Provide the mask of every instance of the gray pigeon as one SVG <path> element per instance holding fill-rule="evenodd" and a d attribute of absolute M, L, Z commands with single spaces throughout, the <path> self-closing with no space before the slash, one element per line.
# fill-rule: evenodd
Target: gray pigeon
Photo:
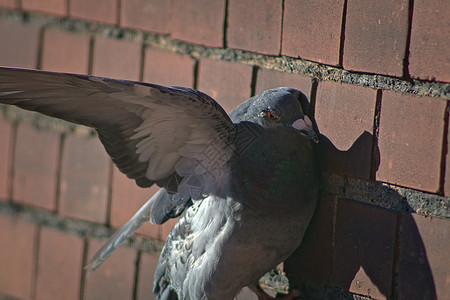
<path fill-rule="evenodd" d="M 129 222 L 116 232 L 110 240 L 91 260 L 93 270 L 145 221 L 150 219 L 159 225 L 170 218 L 181 216 L 168 238 L 160 257 L 155 276 L 154 289 L 158 299 L 231 299 L 245 286 L 249 286 L 262 300 L 268 297 L 258 285 L 259 278 L 284 260 L 299 246 L 316 206 L 318 190 L 318 173 L 314 157 L 314 143 L 318 140 L 311 121 L 303 112 L 300 102 L 306 99 L 298 90 L 286 88 L 268 90 L 244 102 L 228 116 L 219 104 L 208 96 L 196 90 L 88 76 L 6 68 L 0 68 L 0 103 L 11 104 L 61 119 L 95 128 L 107 152 L 119 169 L 141 187 L 148 187 L 156 183 L 162 189 L 143 206 Z M 285 299 L 292 299 L 298 291 L 291 291 Z"/>

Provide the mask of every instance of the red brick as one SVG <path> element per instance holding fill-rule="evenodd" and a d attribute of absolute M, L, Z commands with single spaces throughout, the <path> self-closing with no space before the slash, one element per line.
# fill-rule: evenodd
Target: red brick
<path fill-rule="evenodd" d="M 27 10 L 47 13 L 55 15 L 63 16 L 67 15 L 67 1 L 65 0 L 22 0 L 21 2 L 22 8 L 23 10 Z"/>
<path fill-rule="evenodd" d="M 89 54 L 90 40 L 89 36 L 85 35 L 70 33 L 54 29 L 46 29 L 44 36 L 44 41 L 42 55 L 42 69 L 52 71 L 70 73 L 85 74 L 88 72 L 89 60 Z"/>
<path fill-rule="evenodd" d="M 282 54 L 288 56 L 297 57 L 332 65 L 338 65 L 339 61 L 339 54 L 341 35 L 341 29 L 343 6 L 344 0 L 336 1 L 315 1 L 285 0 L 284 7 Z"/>
<path fill-rule="evenodd" d="M 54 229 L 43 227 L 41 231 L 38 265 L 36 299 L 69 299 L 79 299 L 80 295 L 80 287 L 83 264 L 83 258 L 84 242 L 82 238 L 77 236 L 61 232 Z"/>
<path fill-rule="evenodd" d="M 260 1 L 256 6 L 253 0 L 229 0 L 227 37 L 228 46 L 232 48 L 237 48 L 270 55 L 278 55 L 280 51 L 282 13 L 282 0 L 266 0 Z"/>
<path fill-rule="evenodd" d="M 1 118 L 0 119 L 0 199 L 7 199 L 9 196 L 10 173 L 10 169 L 12 150 L 12 131 L 13 129 L 12 124 Z"/>
<path fill-rule="evenodd" d="M 159 253 L 142 253 L 141 257 L 140 266 L 140 270 L 138 282 L 137 299 L 140 300 L 155 300 L 156 298 L 155 294 L 153 294 L 153 284 L 151 284 L 153 281 L 156 268 L 158 261 Z"/>
<path fill-rule="evenodd" d="M 430 1 L 420 0 L 414 2 L 414 8 L 411 34 L 409 66 L 409 70 L 412 77 L 429 80 L 433 80 L 450 82 L 450 24 L 448 21 L 450 18 L 450 1 L 434 0 Z"/>
<path fill-rule="evenodd" d="M 446 102 L 435 98 L 406 95 L 385 90 L 382 97 L 379 134 L 380 166 L 376 175 L 378 180 L 425 191 L 436 192 L 439 188 L 439 181 L 442 141 L 444 126 L 444 118 Z"/>
<path fill-rule="evenodd" d="M 393 266 L 394 244 L 397 220 L 396 213 L 372 206 L 339 198 L 337 206 L 334 244 L 333 273 L 333 285 L 347 290 L 351 292 L 368 296 L 378 299 L 390 299 L 391 293 L 392 271 Z"/>
<path fill-rule="evenodd" d="M 117 5 L 117 0 L 99 0 L 95 1 L 87 0 L 69 0 L 69 15 L 74 18 L 86 19 L 86 20 L 102 22 L 102 23 L 115 24 L 117 23 L 118 10 Z"/>
<path fill-rule="evenodd" d="M 300 75 L 292 74 L 285 73 L 266 69 L 259 69 L 258 73 L 256 85 L 256 93 L 260 93 L 265 90 L 280 87 L 289 87 L 297 89 L 301 91 L 309 98 L 310 95 L 312 82 L 310 77 Z"/>
<path fill-rule="evenodd" d="M 370 174 L 372 147 L 372 135 L 375 111 L 376 99 L 376 90 L 362 87 L 331 82 L 321 82 L 318 86 L 315 113 L 315 117 L 320 133 L 325 136 L 319 144 L 320 160 L 323 169 L 329 171 L 361 178 L 366 179 L 370 179 Z"/>
<path fill-rule="evenodd" d="M 18 202 L 33 205 L 52 210 L 56 209 L 56 190 L 60 140 L 58 135 L 52 132 L 37 129 L 29 125 L 20 124 L 18 128 L 15 152 L 13 188 L 13 199 Z"/>
<path fill-rule="evenodd" d="M 147 49 L 145 53 L 144 80 L 146 82 L 154 83 L 163 85 L 188 87 L 192 88 L 194 83 L 194 71 L 195 61 L 188 56 L 184 55 L 184 56 L 168 52 L 151 49 Z"/>
<path fill-rule="evenodd" d="M 161 240 L 165 241 L 175 225 L 178 221 L 178 218 L 174 219 L 170 219 L 168 220 L 163 224 L 161 226 Z"/>
<path fill-rule="evenodd" d="M 329 284 L 331 275 L 333 234 L 334 214 L 334 205 L 335 197 L 321 193 L 316 211 L 306 232 L 301 245 L 284 264 L 284 270 L 293 277 L 295 282 L 301 282 L 302 279 L 324 284 Z"/>
<path fill-rule="evenodd" d="M 4 215 L 0 215 L 0 246 L 0 277 L 0 293 L 5 294 L 22 299 L 30 299 L 31 297 L 34 278 L 35 258 L 35 245 L 37 230 L 35 225 Z"/>
<path fill-rule="evenodd" d="M 403 72 L 403 62 L 405 51 L 408 32 L 408 0 L 402 0 L 393 2 L 389 0 L 375 1 L 368 2 L 363 0 L 349 0 L 347 7 L 347 16 L 346 20 L 344 50 L 343 65 L 345 69 L 395 76 L 402 76 Z"/>
<path fill-rule="evenodd" d="M 108 191 L 110 161 L 103 147 L 97 138 L 91 137 L 88 138 L 70 135 L 66 139 L 64 146 L 61 175 L 60 213 L 66 216 L 78 218 L 94 222 L 104 223 L 106 219 L 106 214 Z"/>
<path fill-rule="evenodd" d="M 450 261 L 449 253 L 450 245 L 450 223 L 448 219 L 439 219 L 412 214 L 403 216 L 402 227 L 400 238 L 400 254 L 398 266 L 398 299 L 446 299 L 450 293 L 450 283 L 449 279 Z"/>
<path fill-rule="evenodd" d="M 18 8 L 17 1 L 15 0 L 0 0 L 0 7 L 3 8 L 12 9 L 16 9 Z"/>
<path fill-rule="evenodd" d="M 86 278 L 86 282 L 84 299 L 88 300 L 93 299 L 132 299 L 135 269 L 136 255 L 135 249 L 120 247 L 102 264 L 103 265 L 91 275 Z M 102 246 L 105 241 L 101 241 L 91 238 L 89 246 L 89 259 L 93 256 L 98 249 Z"/>
<path fill-rule="evenodd" d="M 251 92 L 252 66 L 248 65 L 242 65 L 237 63 L 213 60 L 211 59 L 201 59 L 199 69 L 198 89 L 214 98 L 228 112 L 241 103 L 249 98 Z"/>
<path fill-rule="evenodd" d="M 139 209 L 159 188 L 155 185 L 150 188 L 146 189 L 141 188 L 136 185 L 134 180 L 128 178 L 115 167 L 113 171 L 112 204 L 111 202 L 111 225 L 115 227 L 120 227 L 130 219 Z M 137 232 L 151 237 L 157 239 L 160 237 L 160 227 L 147 221 Z"/>
<path fill-rule="evenodd" d="M 138 43 L 133 43 L 121 40 L 110 39 L 102 36 L 97 36 L 95 40 L 93 66 L 93 74 L 97 76 L 111 77 L 111 78 L 132 80 L 139 81 L 140 67 L 141 47 Z"/>
<path fill-rule="evenodd" d="M 167 34 L 170 33 L 171 7 L 172 1 L 146 0 L 121 0 L 121 26 L 126 27 Z"/>
<path fill-rule="evenodd" d="M 6 21 L 0 21 L 0 40 L 2 41 L 2 45 L 0 48 L 0 66 L 20 67 L 29 68 L 36 68 L 37 64 L 39 43 L 39 35 L 40 27 L 33 25 L 23 24 Z"/>
<path fill-rule="evenodd" d="M 225 0 L 174 0 L 174 4 L 172 22 L 172 38 L 213 47 L 223 47 L 223 30 L 225 14 Z"/>

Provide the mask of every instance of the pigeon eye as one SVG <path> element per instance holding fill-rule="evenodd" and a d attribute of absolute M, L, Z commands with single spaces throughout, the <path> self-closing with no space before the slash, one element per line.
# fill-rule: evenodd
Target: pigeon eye
<path fill-rule="evenodd" d="M 279 116 L 276 114 L 270 111 L 267 112 L 267 117 L 271 120 L 275 121 L 279 120 Z"/>

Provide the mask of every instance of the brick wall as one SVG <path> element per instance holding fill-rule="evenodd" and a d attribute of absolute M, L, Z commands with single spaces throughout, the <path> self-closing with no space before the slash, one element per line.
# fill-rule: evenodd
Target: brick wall
<path fill-rule="evenodd" d="M 448 156 L 448 101 L 450 97 L 450 2 L 443 0 L 376 1 L 348 0 L 332 1 L 264 0 L 258 2 L 247 0 L 175 0 L 171 1 L 141 0 L 0 0 L 0 65 L 96 75 L 197 88 L 213 96 L 228 110 L 262 90 L 279 86 L 296 87 L 310 96 L 312 111 L 322 136 L 319 152 L 322 170 L 319 206 L 302 246 L 285 264 L 285 268 L 302 287 L 305 299 L 360 299 L 366 297 L 381 299 L 446 299 L 450 293 L 450 179 L 450 160 Z M 121 248 L 92 276 L 86 276 L 83 266 L 105 239 L 134 213 L 156 190 L 138 188 L 115 168 L 90 130 L 12 108 L 2 107 L 0 125 L 0 293 L 14 299 L 151 299 L 153 272 L 162 243 L 175 222 L 160 226 L 146 224 L 127 246 Z"/>

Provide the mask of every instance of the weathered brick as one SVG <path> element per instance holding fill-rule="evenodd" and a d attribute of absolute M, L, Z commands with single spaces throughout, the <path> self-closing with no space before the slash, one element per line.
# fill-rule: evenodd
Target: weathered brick
<path fill-rule="evenodd" d="M 69 135 L 65 140 L 61 174 L 60 214 L 67 216 L 78 218 L 94 222 L 104 223 L 106 219 L 106 212 L 107 204 L 110 160 L 98 139 L 93 137 L 82 137 Z"/>
<path fill-rule="evenodd" d="M 241 103 L 250 97 L 251 89 L 252 71 L 252 67 L 248 65 L 242 65 L 237 63 L 220 61 L 209 59 L 201 59 L 199 67 L 198 89 L 206 93 L 219 102 L 220 105 L 228 112 Z"/>
<path fill-rule="evenodd" d="M 169 52 L 151 49 L 146 49 L 145 56 L 145 63 L 143 81 L 153 83 L 164 85 L 189 87 L 192 88 L 194 83 L 194 73 L 195 61 L 187 55 L 180 55 Z"/>
<path fill-rule="evenodd" d="M 139 188 L 134 181 L 128 178 L 115 167 L 113 171 L 112 201 L 111 206 L 111 225 L 115 227 L 120 227 L 132 217 L 139 209 L 159 188 L 155 185 L 147 189 Z M 160 237 L 160 230 L 158 225 L 147 222 L 137 232 L 151 237 L 157 239 Z"/>
<path fill-rule="evenodd" d="M 91 275 L 86 278 L 84 299 L 88 300 L 93 299 L 132 299 L 135 269 L 136 253 L 135 249 L 120 247 L 102 264 L 103 265 Z M 91 239 L 89 245 L 88 257 L 91 258 L 95 253 L 103 244 L 106 241 L 100 241 L 96 239 Z"/>
<path fill-rule="evenodd" d="M 225 14 L 225 0 L 174 0 L 172 27 L 172 38 L 213 47 L 223 47 L 223 30 Z"/>
<path fill-rule="evenodd" d="M 285 0 L 284 8 L 282 54 L 288 56 L 297 57 L 332 65 L 338 65 L 339 61 L 339 54 L 341 35 L 341 29 L 343 6 L 344 0 L 334 1 L 315 1 Z"/>
<path fill-rule="evenodd" d="M 62 232 L 54 229 L 43 227 L 40 232 L 39 253 L 37 277 L 36 300 L 40 299 L 44 300 L 49 299 L 79 299 L 80 295 L 80 287 L 83 259 L 83 252 L 84 242 L 82 238 L 77 236 Z"/>
<path fill-rule="evenodd" d="M 139 80 L 140 68 L 141 47 L 139 44 L 125 41 L 106 38 L 107 37 L 97 36 L 95 40 L 93 64 L 93 74 L 97 76 L 102 76 L 120 79 L 135 80 L 135 81 Z"/>
<path fill-rule="evenodd" d="M 390 299 L 391 293 L 392 274 L 395 236 L 397 221 L 396 213 L 372 206 L 344 199 L 338 199 L 336 218 L 334 245 L 332 283 L 336 286 L 358 294 L 369 296 L 378 299 Z"/>
<path fill-rule="evenodd" d="M 0 199 L 4 200 L 9 197 L 10 175 L 11 162 L 12 156 L 12 140 L 13 129 L 12 124 L 8 122 L 4 119 L 0 117 Z"/>
<path fill-rule="evenodd" d="M 435 192 L 439 189 L 442 140 L 444 127 L 444 119 L 446 102 L 435 98 L 406 95 L 389 91 L 383 91 L 381 106 L 379 137 L 380 161 L 380 166 L 376 176 L 378 180 L 426 191 Z"/>
<path fill-rule="evenodd" d="M 349 0 L 347 6 L 347 14 L 345 30 L 345 35 L 343 65 L 345 69 L 396 76 L 402 76 L 403 72 L 403 61 L 405 53 L 406 43 L 408 32 L 408 0 L 402 0 L 393 2 L 389 0 L 375 1 L 368 2 L 363 0 Z"/>
<path fill-rule="evenodd" d="M 126 27 L 166 34 L 170 33 L 171 8 L 172 1 L 146 0 L 121 0 L 121 26 Z"/>
<path fill-rule="evenodd" d="M 0 217 L 0 248 L 0 293 L 5 294 L 22 299 L 30 299 L 33 292 L 32 289 L 35 277 L 34 275 L 36 238 L 37 230 L 36 226 L 18 219 L 1 214 Z"/>
<path fill-rule="evenodd" d="M 414 5 L 411 34 L 409 65 L 409 70 L 412 77 L 428 80 L 433 80 L 450 82 L 450 24 L 448 21 L 450 18 L 450 2 L 443 0 L 415 0 Z"/>
<path fill-rule="evenodd" d="M 372 152 L 372 131 L 375 113 L 376 99 L 376 90 L 362 87 L 331 82 L 320 82 L 318 87 L 315 111 L 315 118 L 320 132 L 323 136 L 319 144 L 319 149 L 320 161 L 322 169 L 333 172 L 357 177 L 365 179 L 370 179 L 371 162 Z"/>
<path fill-rule="evenodd" d="M 0 0 L 0 7 L 3 8 L 12 9 L 16 9 L 18 8 L 18 4 L 16 0 Z"/>
<path fill-rule="evenodd" d="M 111 24 L 116 24 L 118 15 L 117 0 L 98 0 L 94 1 L 86 0 L 69 0 L 69 15 L 74 18 L 87 19 L 85 20 L 96 21 Z"/>
<path fill-rule="evenodd" d="M 60 141 L 59 136 L 55 133 L 36 129 L 30 125 L 20 124 L 17 131 L 17 137 L 15 151 L 13 189 L 13 199 L 18 202 L 28 204 L 45 208 L 53 211 L 56 207 L 56 191 Z"/>
<path fill-rule="evenodd" d="M 55 29 L 46 29 L 44 36 L 44 41 L 42 53 L 42 69 L 44 70 L 69 73 L 87 74 L 89 63 L 89 56 L 90 38 L 86 35 L 65 32 Z"/>
<path fill-rule="evenodd" d="M 282 0 L 266 0 L 260 1 L 256 6 L 253 0 L 230 0 L 228 3 L 228 17 L 227 40 L 229 47 L 247 50 L 260 53 L 274 55 L 278 55 L 280 51 L 282 13 Z"/>
<path fill-rule="evenodd" d="M 2 20 L 0 22 L 0 40 L 2 41 L 2 45 L 0 48 L 0 66 L 20 67 L 29 68 L 36 68 L 37 66 L 39 43 L 39 35 L 40 27 L 33 25 L 16 23 Z"/>
<path fill-rule="evenodd" d="M 331 275 L 333 235 L 334 213 L 334 205 L 335 197 L 321 193 L 316 211 L 306 232 L 301 245 L 287 260 L 284 264 L 284 270 L 294 278 L 294 282 L 298 283 L 302 280 L 308 280 L 314 282 L 325 284 L 329 284 Z"/>
<path fill-rule="evenodd" d="M 441 219 L 421 216 L 416 214 L 412 214 L 403 216 L 400 238 L 400 253 L 398 265 L 398 299 L 445 299 L 450 293 L 450 283 L 449 279 L 450 261 L 449 253 L 450 245 L 450 223 L 448 219 Z"/>
<path fill-rule="evenodd" d="M 21 1 L 22 9 L 24 10 L 28 10 L 33 11 L 42 12 L 55 15 L 63 16 L 67 15 L 67 1 L 65 0 L 23 0 Z"/>
<path fill-rule="evenodd" d="M 151 284 L 153 281 L 156 268 L 158 261 L 159 253 L 142 253 L 141 257 L 140 266 L 140 270 L 138 282 L 137 299 L 140 300 L 155 300 L 156 298 L 155 294 L 153 294 L 153 284 Z"/>
<path fill-rule="evenodd" d="M 312 82 L 310 77 L 300 75 L 292 74 L 285 73 L 266 69 L 259 69 L 258 71 L 256 85 L 256 94 L 260 93 L 265 90 L 280 87 L 289 87 L 297 89 L 304 93 L 309 99 L 310 94 Z"/>

